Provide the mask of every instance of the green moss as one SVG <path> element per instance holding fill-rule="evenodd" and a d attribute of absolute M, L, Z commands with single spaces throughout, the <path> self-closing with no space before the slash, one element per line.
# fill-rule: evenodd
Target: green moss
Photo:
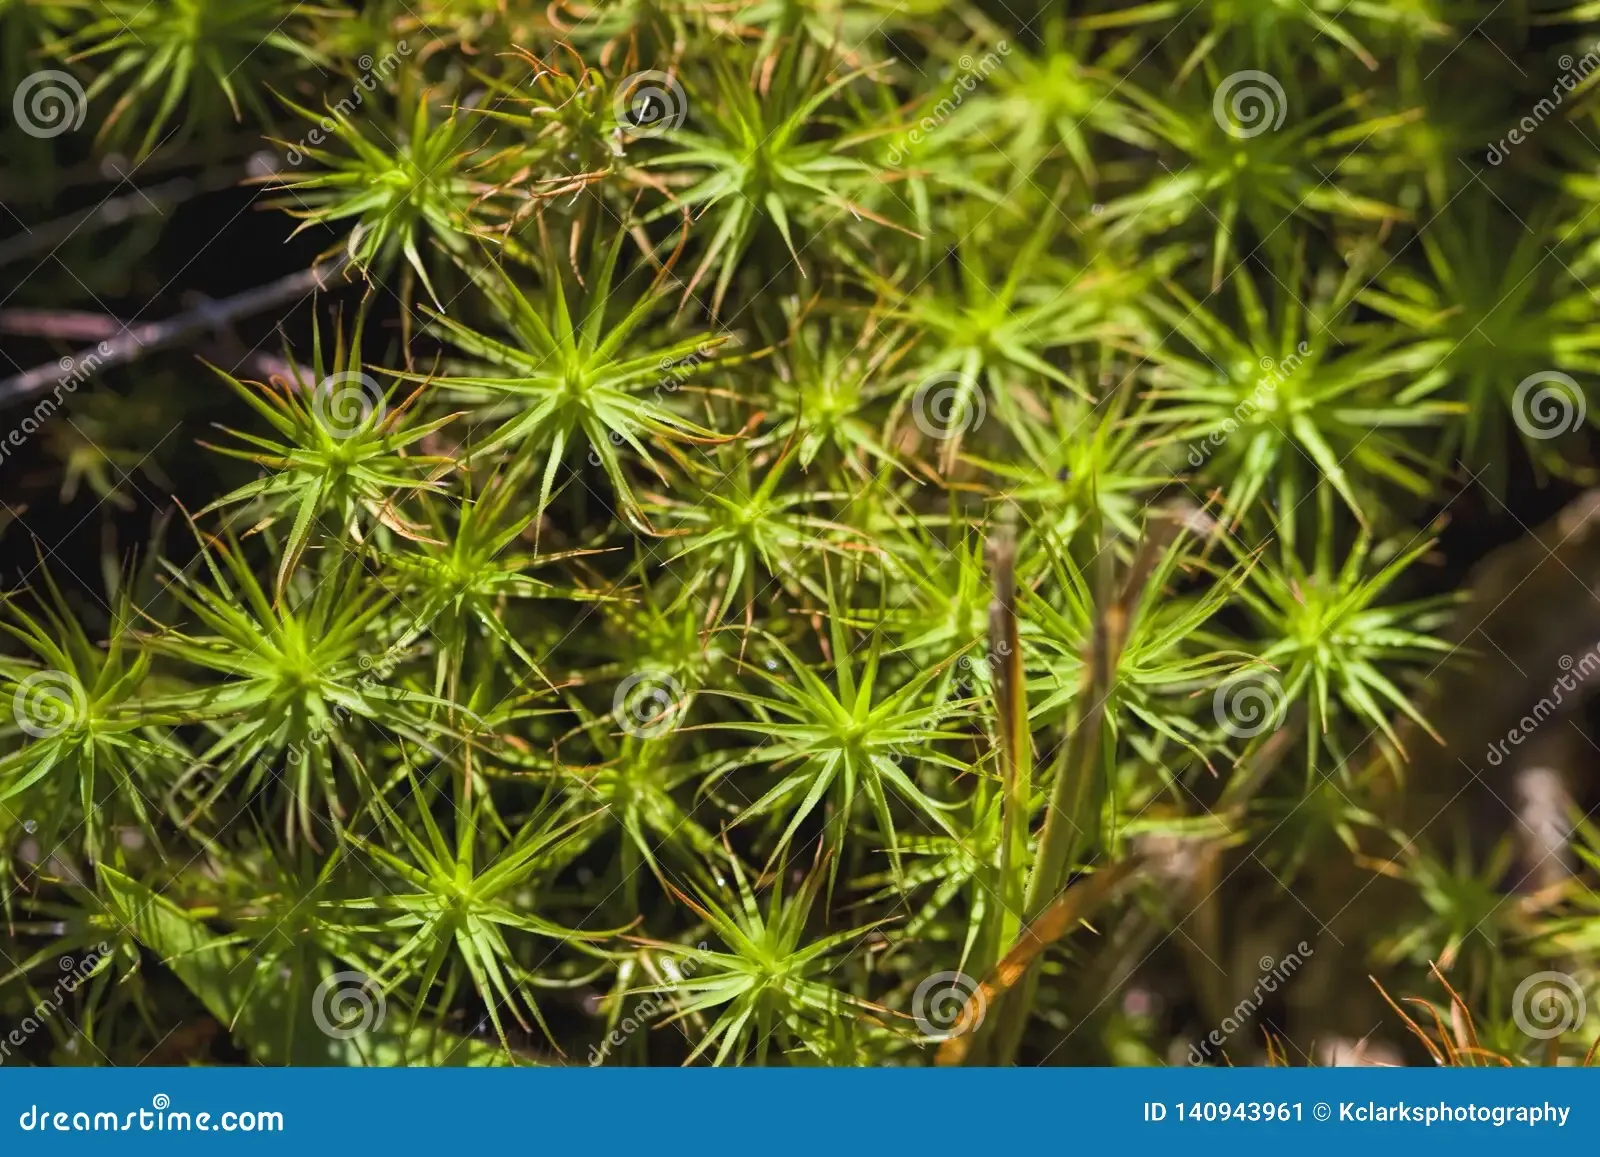
<path fill-rule="evenodd" d="M 1261 1029 L 1303 1051 L 1379 1005 L 1364 976 L 1417 992 L 1438 960 L 1506 1055 L 1547 1054 L 1513 1032 L 1519 980 L 1573 963 L 1595 929 L 1592 855 L 1540 911 L 1517 905 L 1511 817 L 1400 829 L 1418 745 L 1436 744 L 1428 676 L 1466 656 L 1450 624 L 1497 507 L 1527 525 L 1590 469 L 1596 107 L 1584 11 L 1527 19 L 1481 0 L 1402 4 L 1218 0 L 1124 4 L 653 3 L 535 6 L 377 0 L 356 13 L 269 0 L 0 4 L 7 84 L 55 84 L 68 124 L 7 124 L 30 189 L 76 188 L 91 150 L 119 145 L 224 187 L 236 158 L 276 149 L 267 213 L 82 222 L 18 289 L 29 307 L 79 311 L 132 286 L 124 317 L 161 317 L 219 253 L 245 289 L 321 252 L 356 325 L 330 324 L 326 295 L 282 310 L 288 367 L 274 383 L 221 326 L 203 352 L 145 350 L 33 415 L 46 486 L 5 456 L 4 546 L 25 580 L 0 603 L 0 856 L 23 884 L 5 902 L 19 946 L 0 978 L 0 1012 L 32 1006 L 57 957 L 108 941 L 94 977 L 25 1050 L 35 1060 L 141 1062 L 175 1020 L 214 1026 L 175 1045 L 186 1062 L 519 1063 L 587 1053 L 608 1063 L 929 1063 L 951 1029 L 945 1060 L 1077 1063 L 1179 1058 L 1231 1010 L 1260 962 L 1315 941 L 1318 962 L 1228 1050 L 1258 1060 Z M 118 532 L 168 501 L 171 476 L 194 534 L 157 532 L 134 564 L 91 534 L 109 500 Z M 1509 700 L 1550 680 L 1507 662 L 1483 693 Z M 327 1020 L 337 992 L 355 993 L 373 1024 Z M 1439 539 L 1438 510 L 1467 510 L 1473 533 Z M 985 976 L 986 1024 L 955 1013 Z M 618 1033 L 642 998 L 659 1032 Z"/>

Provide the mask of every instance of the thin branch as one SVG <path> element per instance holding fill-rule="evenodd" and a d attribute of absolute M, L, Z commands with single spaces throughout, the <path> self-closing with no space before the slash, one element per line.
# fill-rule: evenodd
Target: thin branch
<path fill-rule="evenodd" d="M 126 328 L 126 323 L 109 315 L 92 311 L 13 309 L 0 311 L 0 333 L 57 340 L 94 341 L 106 339 Z"/>
<path fill-rule="evenodd" d="M 0 242 L 0 266 L 34 254 L 54 249 L 80 232 L 85 233 L 145 216 L 165 216 L 165 211 L 201 194 L 216 192 L 236 185 L 239 179 L 238 170 L 230 168 L 222 174 L 197 178 L 180 177 L 123 195 L 109 198 L 90 208 L 58 218 Z"/>
<path fill-rule="evenodd" d="M 113 365 L 134 361 L 153 350 L 179 343 L 199 333 L 224 327 L 243 317 L 267 310 L 326 286 L 326 280 L 342 266 L 342 260 L 329 261 L 222 300 L 206 302 L 166 320 L 135 325 L 98 344 L 79 351 L 71 360 L 72 365 L 93 367 L 97 372 Z M 0 408 L 18 402 L 59 382 L 63 375 L 61 364 L 52 361 L 0 382 Z"/>

